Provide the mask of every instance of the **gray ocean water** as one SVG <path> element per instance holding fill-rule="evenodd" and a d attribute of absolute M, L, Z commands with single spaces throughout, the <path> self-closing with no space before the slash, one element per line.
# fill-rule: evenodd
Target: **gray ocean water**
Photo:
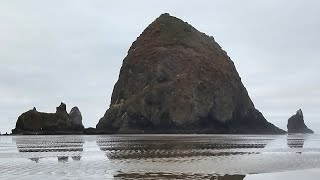
<path fill-rule="evenodd" d="M 70 136 L 0 136 L 0 179 L 123 179 L 205 179 L 230 180 L 298 179 L 320 179 L 320 135 L 281 135 L 277 136 L 269 135 L 104 135 L 90 136 L 72 135 Z"/>

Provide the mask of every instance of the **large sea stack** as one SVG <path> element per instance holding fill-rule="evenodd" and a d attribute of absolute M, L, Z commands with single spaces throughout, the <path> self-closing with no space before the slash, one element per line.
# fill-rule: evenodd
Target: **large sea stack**
<path fill-rule="evenodd" d="M 314 132 L 306 126 L 304 120 L 303 113 L 301 109 L 299 109 L 296 113 L 296 114 L 292 116 L 288 119 L 287 130 L 288 128 L 288 133 L 298 133 L 313 134 Z"/>
<path fill-rule="evenodd" d="M 114 87 L 110 106 L 97 125 L 97 131 L 112 133 L 244 133 L 277 134 L 286 132 L 267 122 L 263 115 L 254 106 L 237 72 L 233 62 L 227 54 L 212 37 L 200 32 L 187 23 L 168 14 L 163 14 L 150 24 L 131 46 L 121 68 L 119 78 Z"/>
<path fill-rule="evenodd" d="M 77 106 L 72 109 L 69 115 L 66 110 L 66 104 L 62 103 L 56 109 L 56 113 L 51 113 L 39 112 L 34 108 L 20 115 L 17 120 L 15 129 L 11 130 L 13 134 L 82 134 L 84 129 L 82 122 L 82 116 Z"/>

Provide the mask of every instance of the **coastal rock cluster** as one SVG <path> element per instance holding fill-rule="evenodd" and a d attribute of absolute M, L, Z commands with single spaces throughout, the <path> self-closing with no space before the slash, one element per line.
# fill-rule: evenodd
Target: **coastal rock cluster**
<path fill-rule="evenodd" d="M 34 108 L 20 115 L 17 120 L 15 129 L 11 130 L 13 134 L 73 134 L 82 133 L 84 129 L 82 122 L 82 116 L 80 111 L 77 107 L 73 107 L 69 113 L 67 113 L 66 108 L 66 104 L 62 103 L 56 108 L 56 113 L 49 113 L 39 112 Z"/>
<path fill-rule="evenodd" d="M 288 133 L 298 133 L 313 134 L 314 132 L 306 126 L 304 120 L 303 113 L 301 109 L 299 109 L 296 113 L 296 114 L 292 116 L 288 119 L 287 130 L 288 128 Z"/>
<path fill-rule="evenodd" d="M 14 134 L 93 134 L 116 133 L 190 133 L 275 134 L 285 134 L 285 131 L 268 122 L 260 111 L 256 109 L 244 86 L 233 62 L 227 54 L 215 40 L 214 38 L 199 31 L 186 22 L 165 13 L 149 25 L 132 44 L 123 62 L 118 79 L 113 90 L 110 106 L 94 128 L 84 129 L 81 112 L 78 107 L 73 107 L 69 114 L 66 110 L 66 106 L 63 102 L 56 109 L 55 113 L 38 112 L 35 108 L 20 115 L 12 132 Z M 314 133 L 304 123 L 303 114 L 300 108 L 288 121 L 288 133 Z"/>
<path fill-rule="evenodd" d="M 109 108 L 96 126 L 98 131 L 109 133 L 250 133 L 277 134 L 285 132 L 267 121 L 263 116 L 254 106 L 242 82 L 233 62 L 227 54 L 213 38 L 199 31 L 187 23 L 168 14 L 163 14 L 149 25 L 131 46 L 121 68 L 119 78 L 114 87 Z"/>

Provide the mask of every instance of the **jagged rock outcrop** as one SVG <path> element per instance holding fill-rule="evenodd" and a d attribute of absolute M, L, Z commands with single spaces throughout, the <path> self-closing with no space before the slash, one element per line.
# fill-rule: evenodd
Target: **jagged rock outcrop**
<path fill-rule="evenodd" d="M 11 130 L 13 134 L 73 134 L 73 133 L 77 134 L 82 133 L 84 128 L 82 124 L 82 119 L 81 114 L 78 108 L 74 107 L 73 109 L 74 111 L 71 110 L 70 114 L 67 113 L 65 104 L 61 103 L 56 109 L 56 113 L 49 113 L 39 112 L 34 108 L 26 112 L 19 116 L 16 125 L 15 129 Z"/>
<path fill-rule="evenodd" d="M 114 87 L 110 106 L 97 125 L 97 130 L 116 133 L 264 133 L 269 134 L 286 132 L 267 122 L 263 116 L 254 106 L 237 72 L 233 62 L 214 39 L 200 32 L 187 23 L 168 14 L 163 14 L 152 23 L 144 31 L 131 46 L 121 68 L 119 78 Z"/>
<path fill-rule="evenodd" d="M 313 134 L 314 132 L 305 125 L 304 120 L 303 114 L 301 109 L 299 109 L 296 113 L 296 114 L 292 116 L 288 119 L 287 130 L 288 128 L 288 133 L 298 133 Z"/>
<path fill-rule="evenodd" d="M 81 125 L 82 125 L 82 116 L 80 111 L 78 107 L 76 106 L 72 108 L 69 114 L 70 118 L 73 120 L 74 124 Z"/>

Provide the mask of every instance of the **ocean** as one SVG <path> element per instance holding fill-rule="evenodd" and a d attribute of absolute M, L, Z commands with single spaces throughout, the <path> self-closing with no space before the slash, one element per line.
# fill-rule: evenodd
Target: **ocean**
<path fill-rule="evenodd" d="M 129 179 L 202 179 L 225 180 L 244 180 L 294 179 L 318 180 L 320 176 L 320 135 L 305 135 L 301 134 L 291 135 L 199 135 L 195 134 L 189 135 L 152 135 L 143 134 L 139 135 L 67 135 L 45 136 L 0 136 L 0 179 Z"/>

